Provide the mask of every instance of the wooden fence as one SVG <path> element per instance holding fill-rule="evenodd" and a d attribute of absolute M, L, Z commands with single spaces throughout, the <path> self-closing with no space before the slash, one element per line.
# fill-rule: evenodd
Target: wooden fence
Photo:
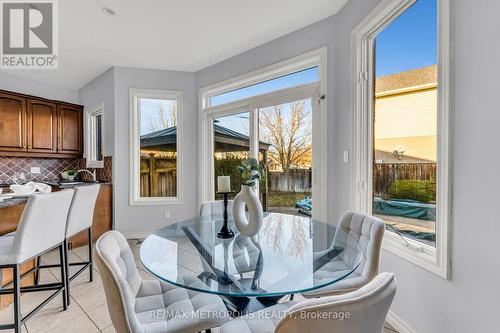
<path fill-rule="evenodd" d="M 141 197 L 173 197 L 177 195 L 177 181 L 176 158 L 166 158 L 156 157 L 152 154 L 149 156 L 141 156 L 140 171 L 141 174 L 140 179 L 140 189 Z"/>
<path fill-rule="evenodd" d="M 269 181 L 268 186 L 271 191 L 290 192 L 311 192 L 311 173 L 311 169 L 291 169 L 287 172 L 275 172 L 273 171 L 269 172 Z"/>
<path fill-rule="evenodd" d="M 373 172 L 373 191 L 375 196 L 385 198 L 389 195 L 389 191 L 392 183 L 397 180 L 436 180 L 436 163 L 378 163 L 374 165 Z"/>

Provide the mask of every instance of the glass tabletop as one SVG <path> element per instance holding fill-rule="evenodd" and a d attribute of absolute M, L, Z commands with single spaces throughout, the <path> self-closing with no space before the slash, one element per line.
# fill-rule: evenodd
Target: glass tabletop
<path fill-rule="evenodd" d="M 146 238 L 140 247 L 140 258 L 145 268 L 157 277 L 169 283 L 185 288 L 203 292 L 235 297 L 263 297 L 280 296 L 314 290 L 332 284 L 345 278 L 355 271 L 362 259 L 362 252 L 357 241 L 343 231 L 325 223 L 312 220 L 306 217 L 275 213 L 270 213 L 265 215 L 262 227 L 259 233 L 251 238 L 239 234 L 233 222 L 229 219 L 229 225 L 236 235 L 230 239 L 219 239 L 217 235 L 223 223 L 221 216 L 211 216 L 197 217 L 170 225 L 157 231 Z"/>

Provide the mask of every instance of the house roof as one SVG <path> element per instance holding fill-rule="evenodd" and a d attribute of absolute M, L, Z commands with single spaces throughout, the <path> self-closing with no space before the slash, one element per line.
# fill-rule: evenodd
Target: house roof
<path fill-rule="evenodd" d="M 382 93 L 390 91 L 414 87 L 437 82 L 437 65 L 431 65 L 433 66 L 424 67 L 407 71 L 389 75 L 383 76 L 376 78 L 376 94 Z"/>
<path fill-rule="evenodd" d="M 167 128 L 140 136 L 140 143 L 141 147 L 154 147 L 170 145 L 175 145 L 176 143 L 177 133 L 176 126 Z M 216 139 L 216 143 L 222 142 L 223 137 L 233 140 L 237 145 L 249 146 L 249 136 L 227 128 L 217 124 L 214 124 L 214 132 Z M 269 144 L 261 141 L 259 143 L 261 149 L 267 149 L 269 146 Z"/>

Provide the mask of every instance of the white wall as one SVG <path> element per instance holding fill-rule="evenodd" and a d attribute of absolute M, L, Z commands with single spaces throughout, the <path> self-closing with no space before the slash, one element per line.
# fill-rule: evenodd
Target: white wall
<path fill-rule="evenodd" d="M 31 95 L 44 98 L 78 104 L 79 102 L 79 94 L 78 90 L 60 87 L 60 86 L 51 85 L 46 83 L 28 79 L 0 72 L 0 89 L 10 91 Z"/>
<path fill-rule="evenodd" d="M 104 156 L 112 156 L 114 152 L 114 129 L 115 123 L 114 114 L 114 102 L 115 104 L 114 95 L 114 68 L 111 68 L 87 84 L 79 90 L 80 103 L 84 106 L 84 110 L 93 109 L 101 105 L 104 105 Z"/>
<path fill-rule="evenodd" d="M 195 73 L 190 73 L 156 70 L 149 70 L 115 67 L 114 72 L 115 104 L 115 145 L 113 162 L 114 172 L 115 210 L 115 228 L 125 233 L 132 234 L 138 232 L 146 232 L 155 230 L 175 221 L 192 217 L 198 214 L 196 175 L 199 171 L 196 165 L 197 147 L 197 100 L 195 96 Z M 157 89 L 166 90 L 178 90 L 183 91 L 183 137 L 178 139 L 182 141 L 182 162 L 183 166 L 181 184 L 183 191 L 183 203 L 178 205 L 150 206 L 129 206 L 129 192 L 130 180 L 129 167 L 130 163 L 129 140 L 129 88 Z M 170 211 L 170 219 L 164 219 L 165 208 Z"/>

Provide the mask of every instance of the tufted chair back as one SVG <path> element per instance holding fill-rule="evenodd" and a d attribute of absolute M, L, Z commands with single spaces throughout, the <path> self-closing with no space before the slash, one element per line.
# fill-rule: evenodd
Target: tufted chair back
<path fill-rule="evenodd" d="M 223 210 L 224 204 L 222 200 L 219 200 L 215 201 L 208 201 L 202 202 L 200 212 L 200 216 L 222 216 L 223 214 Z M 232 214 L 233 200 L 228 200 L 228 205 L 227 209 L 228 213 L 228 218 L 232 220 Z"/>
<path fill-rule="evenodd" d="M 274 331 L 275 333 L 328 332 L 361 333 L 382 332 L 385 319 L 397 289 L 396 281 L 393 273 L 381 273 L 370 282 L 358 290 L 344 294 L 305 300 L 293 305 L 287 310 L 287 314 L 278 323 Z"/>
<path fill-rule="evenodd" d="M 109 311 L 112 322 L 117 332 L 128 332 L 130 333 L 143 332 L 144 330 L 134 310 L 136 296 L 141 286 L 142 280 L 137 270 L 133 255 L 127 242 L 123 235 L 116 231 L 108 231 L 97 240 L 96 248 L 97 265 L 102 279 Z"/>
<path fill-rule="evenodd" d="M 384 222 L 380 219 L 376 217 L 352 211 L 347 211 L 341 218 L 338 227 L 340 229 L 352 237 L 354 239 L 349 241 L 356 241 L 362 250 L 363 258 L 356 271 L 359 276 L 367 277 L 368 281 L 374 278 L 378 272 L 381 245 L 385 228 Z M 347 246 L 345 251 L 343 261 L 348 262 L 355 260 L 354 246 Z"/>

